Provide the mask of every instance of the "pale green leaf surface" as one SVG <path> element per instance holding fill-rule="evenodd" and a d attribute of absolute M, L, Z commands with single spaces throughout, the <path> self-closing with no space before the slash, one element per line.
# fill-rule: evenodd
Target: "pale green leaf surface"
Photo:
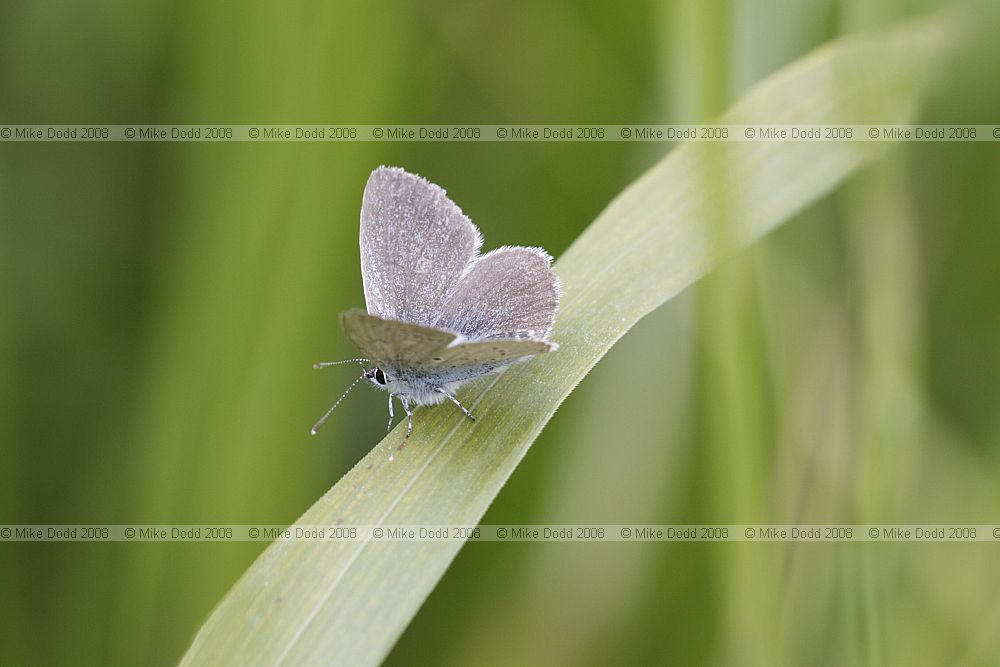
<path fill-rule="evenodd" d="M 719 258 L 751 243 L 827 193 L 885 148 L 879 143 L 856 142 L 682 144 L 617 197 L 556 264 L 565 292 L 552 338 L 562 347 L 459 393 L 479 419 L 472 425 L 451 404 L 417 411 L 414 434 L 401 450 L 406 425 L 393 431 L 299 519 L 299 524 L 476 524 L 556 408 L 619 337 L 644 316 L 710 270 Z M 269 547 L 235 585 L 200 630 L 182 663 L 189 665 L 243 664 L 248 665 L 375 664 L 384 658 L 461 547 L 460 542 L 341 542 L 279 541 Z M 731 123 L 885 123 L 909 121 L 934 64 L 942 57 L 953 33 L 939 16 L 890 31 L 842 39 L 811 54 L 756 86 L 722 118 Z"/>

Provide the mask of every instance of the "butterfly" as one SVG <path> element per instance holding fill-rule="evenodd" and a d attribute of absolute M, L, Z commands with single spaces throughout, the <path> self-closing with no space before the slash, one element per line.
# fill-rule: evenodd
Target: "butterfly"
<path fill-rule="evenodd" d="M 366 310 L 354 309 L 341 313 L 343 329 L 365 358 L 314 364 L 318 368 L 347 363 L 360 363 L 364 371 L 311 429 L 314 435 L 345 396 L 362 380 L 389 393 L 389 429 L 393 422 L 393 400 L 398 398 L 407 416 L 407 438 L 412 433 L 414 407 L 452 401 L 472 422 L 476 419 L 454 394 L 463 383 L 558 348 L 549 338 L 560 299 L 560 283 L 551 266 L 552 258 L 542 248 L 505 246 L 480 255 L 483 239 L 478 229 L 440 187 L 400 168 L 380 166 L 371 174 L 364 189 L 360 219 L 360 255 Z"/>

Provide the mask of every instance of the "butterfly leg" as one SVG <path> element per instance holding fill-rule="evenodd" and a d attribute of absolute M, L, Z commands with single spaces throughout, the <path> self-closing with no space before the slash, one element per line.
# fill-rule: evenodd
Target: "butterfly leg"
<path fill-rule="evenodd" d="M 407 415 L 408 424 L 407 425 L 407 432 L 406 437 L 409 438 L 413 430 L 412 421 L 413 414 L 409 407 L 408 400 L 404 394 L 400 394 L 399 397 L 405 411 Z"/>
<path fill-rule="evenodd" d="M 389 415 L 387 428 L 387 432 L 391 430 L 394 417 L 393 404 L 393 394 L 389 391 L 388 404 L 388 411 Z"/>
<path fill-rule="evenodd" d="M 448 399 L 452 401 L 471 421 L 475 422 L 476 420 L 470 411 L 461 404 L 455 396 L 439 388 L 434 390 L 445 395 Z"/>

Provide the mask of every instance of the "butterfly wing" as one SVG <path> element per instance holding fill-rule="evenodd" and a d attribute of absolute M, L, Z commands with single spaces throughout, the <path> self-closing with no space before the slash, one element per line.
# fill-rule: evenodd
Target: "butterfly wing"
<path fill-rule="evenodd" d="M 440 187 L 401 169 L 382 166 L 372 173 L 365 188 L 362 202 L 360 240 L 362 276 L 368 313 L 386 319 L 433 326 L 449 294 L 453 291 L 470 260 L 477 254 L 483 240 L 478 229 Z"/>
<path fill-rule="evenodd" d="M 506 367 L 514 363 L 558 348 L 557 344 L 547 341 L 536 339 L 515 340 L 511 339 L 497 339 L 454 343 L 446 348 L 435 352 L 430 358 L 419 363 L 417 370 L 422 374 L 435 377 L 440 385 L 475 378 Z"/>
<path fill-rule="evenodd" d="M 556 343 L 537 339 L 507 339 L 468 341 L 451 332 L 373 316 L 358 308 L 341 313 L 342 324 L 347 335 L 363 354 L 380 367 L 404 372 L 409 376 L 427 381 L 438 386 L 483 375 L 535 355 L 557 349 Z"/>
<path fill-rule="evenodd" d="M 458 338 L 456 334 L 446 331 L 426 327 L 406 322 L 386 319 L 369 314 L 359 309 L 353 309 L 341 313 L 341 320 L 346 334 L 364 355 L 380 366 L 387 365 L 397 368 L 403 366 L 412 368 L 434 357 L 434 353 L 445 348 Z"/>
<path fill-rule="evenodd" d="M 471 340 L 498 338 L 522 338 L 545 339 L 553 324 L 560 296 L 560 283 L 551 266 L 551 257 L 539 248 L 515 247 L 503 247 L 474 259 L 443 307 L 439 318 L 434 322 L 435 326 L 458 332 Z"/>

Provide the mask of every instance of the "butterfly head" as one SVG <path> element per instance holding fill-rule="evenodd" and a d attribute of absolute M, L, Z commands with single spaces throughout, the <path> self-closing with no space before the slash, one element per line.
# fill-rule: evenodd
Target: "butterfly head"
<path fill-rule="evenodd" d="M 377 367 L 373 367 L 372 369 L 368 370 L 364 373 L 364 378 L 368 380 L 373 385 L 379 388 L 385 388 L 389 381 L 383 371 Z"/>

